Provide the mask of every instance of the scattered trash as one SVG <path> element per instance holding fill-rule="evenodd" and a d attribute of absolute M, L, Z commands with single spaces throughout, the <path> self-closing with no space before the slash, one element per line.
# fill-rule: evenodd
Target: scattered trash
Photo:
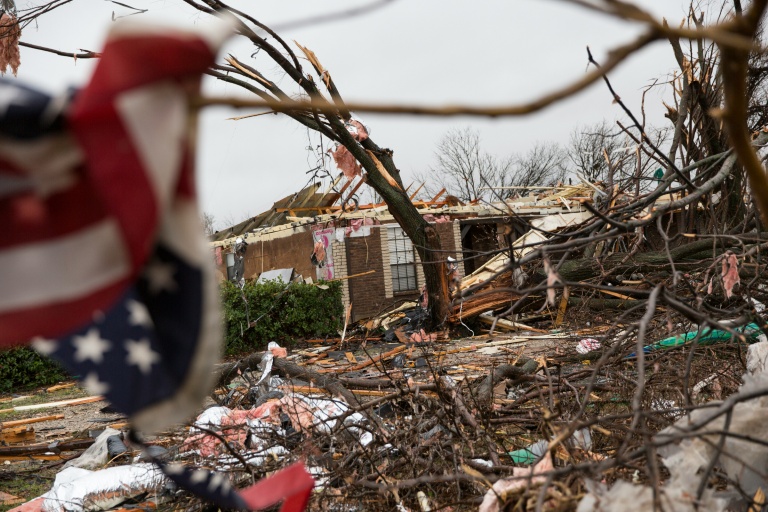
<path fill-rule="evenodd" d="M 137 496 L 144 495 L 143 501 L 151 501 L 155 506 L 161 501 L 168 482 L 166 477 L 156 465 L 146 463 L 111 467 L 97 471 L 91 471 L 76 467 L 68 467 L 57 474 L 52 489 L 40 497 L 12 510 L 18 512 L 85 512 L 109 509 Z"/>
<path fill-rule="evenodd" d="M 119 437 L 120 433 L 118 430 L 107 428 L 97 437 L 95 443 L 88 448 L 77 458 L 67 462 L 63 467 L 66 468 L 72 467 L 93 470 L 104 466 L 111 457 L 109 453 L 110 438 Z M 112 443 L 114 447 L 114 441 Z"/>
<path fill-rule="evenodd" d="M 545 440 L 541 440 L 522 449 L 512 451 L 508 453 L 513 462 L 520 465 L 530 465 L 541 459 L 547 451 L 549 447 L 549 442 Z M 572 435 L 568 442 L 574 447 L 588 452 L 592 450 L 592 442 L 590 430 L 585 428 L 577 431 Z"/>
<path fill-rule="evenodd" d="M 735 336 L 729 332 L 705 327 L 698 331 L 692 331 L 687 333 L 664 339 L 653 344 L 645 346 L 643 350 L 646 353 L 656 350 L 680 346 L 693 341 L 701 345 L 708 345 L 720 342 L 730 342 Z M 758 325 L 753 322 L 743 327 L 735 328 L 736 332 L 742 334 L 747 340 L 752 342 L 759 341 L 761 336 L 764 336 Z M 634 353 L 629 356 L 634 356 Z"/>
<path fill-rule="evenodd" d="M 553 469 L 553 460 L 548 452 L 541 461 L 531 468 L 513 468 L 513 473 L 512 477 L 499 479 L 485 495 L 482 502 L 478 508 L 478 512 L 501 512 L 507 502 L 516 491 L 538 484 L 546 482 L 546 478 L 545 473 Z"/>
<path fill-rule="evenodd" d="M 542 440 L 521 449 L 509 452 L 509 455 L 515 464 L 524 465 L 530 465 L 537 461 L 546 453 L 549 443 L 547 440 Z"/>
<path fill-rule="evenodd" d="M 576 347 L 576 351 L 581 354 L 586 354 L 593 351 L 599 350 L 601 347 L 601 343 L 597 339 L 591 338 L 587 338 L 580 340 Z"/>

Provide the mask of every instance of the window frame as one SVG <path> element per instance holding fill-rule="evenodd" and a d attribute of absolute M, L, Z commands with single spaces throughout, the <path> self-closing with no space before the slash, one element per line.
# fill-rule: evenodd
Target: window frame
<path fill-rule="evenodd" d="M 416 264 L 416 255 L 415 250 L 411 241 L 400 226 L 396 224 L 392 226 L 387 226 L 387 249 L 389 256 L 392 289 L 394 294 L 402 294 L 418 292 L 418 274 Z"/>

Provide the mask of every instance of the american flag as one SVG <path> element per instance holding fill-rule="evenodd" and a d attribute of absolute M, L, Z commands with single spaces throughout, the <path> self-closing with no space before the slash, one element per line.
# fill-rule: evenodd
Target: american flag
<path fill-rule="evenodd" d="M 188 32 L 133 23 L 119 23 L 112 29 L 90 82 L 80 91 L 53 97 L 8 79 L 0 79 L 0 275 L 0 347 L 29 341 L 36 350 L 60 361 L 74 375 L 78 375 L 91 393 L 105 395 L 115 409 L 129 415 L 134 429 L 154 432 L 190 418 L 211 388 L 222 338 L 217 291 L 210 254 L 199 221 L 189 140 L 188 94 L 199 92 L 200 78 L 231 29 L 222 26 L 207 32 Z M 168 476 L 187 488 L 228 508 L 252 508 L 260 503 L 252 493 L 236 494 L 216 473 L 166 465 Z M 286 500 L 284 510 L 303 510 L 313 481 L 302 468 L 285 470 L 298 487 L 296 497 Z"/>
<path fill-rule="evenodd" d="M 168 32 L 128 23 L 118 24 L 110 34 L 90 82 L 76 94 L 53 98 L 5 78 L 0 84 L 1 113 L 0 170 L 3 231 L 0 252 L 0 345 L 30 341 L 37 350 L 62 361 L 73 374 L 84 376 L 87 387 L 130 414 L 137 429 L 155 431 L 188 418 L 208 390 L 221 342 L 216 286 L 198 215 L 188 138 L 188 93 L 197 90 L 202 72 L 214 62 L 216 50 L 228 33 L 223 30 L 206 40 L 198 33 Z"/>

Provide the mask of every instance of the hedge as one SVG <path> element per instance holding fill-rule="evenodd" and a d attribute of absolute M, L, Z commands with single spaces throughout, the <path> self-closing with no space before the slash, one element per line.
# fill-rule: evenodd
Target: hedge
<path fill-rule="evenodd" d="M 28 347 L 19 347 L 6 350 L 0 350 L 0 393 L 6 393 L 19 390 L 51 385 L 70 378 L 66 372 L 59 364 L 48 358 L 40 355 Z"/>
<path fill-rule="evenodd" d="M 226 353 L 230 355 L 264 349 L 269 341 L 289 342 L 297 338 L 333 336 L 342 328 L 343 307 L 341 301 L 341 282 L 333 282 L 311 285 L 294 283 L 287 285 L 279 281 L 272 281 L 264 284 L 247 283 L 242 291 L 232 283 L 224 282 L 221 289 L 224 313 Z M 7 350 L 0 350 L 0 394 L 37 387 L 47 386 L 70 378 L 59 364 L 27 347 L 20 347 Z M 247 314 L 243 297 L 247 297 L 249 308 Z M 249 328 L 248 320 L 255 323 Z"/>
<path fill-rule="evenodd" d="M 334 336 L 343 328 L 343 308 L 341 298 L 342 287 L 340 282 L 321 282 L 317 284 L 290 283 L 286 284 L 279 280 L 258 284 L 247 282 L 242 290 L 230 282 L 223 283 L 221 291 L 224 310 L 226 354 L 233 354 L 264 349 L 269 341 L 276 341 L 284 343 L 300 338 Z M 248 305 L 246 312 L 246 300 Z"/>

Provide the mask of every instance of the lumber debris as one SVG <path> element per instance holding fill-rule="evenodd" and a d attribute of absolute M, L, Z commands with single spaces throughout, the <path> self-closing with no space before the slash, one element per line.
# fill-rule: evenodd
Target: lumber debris
<path fill-rule="evenodd" d="M 507 331 L 519 331 L 523 330 L 541 333 L 547 333 L 547 331 L 523 324 L 518 322 L 514 322 L 503 318 L 495 318 L 489 313 L 486 313 L 479 315 L 478 319 L 483 323 L 490 325 L 495 325 L 496 329 Z"/>
<path fill-rule="evenodd" d="M 25 425 L 42 422 L 58 420 L 64 418 L 65 416 L 61 414 L 56 414 L 58 415 L 53 415 L 15 420 L 0 423 L 0 430 Z"/>
<path fill-rule="evenodd" d="M 71 406 L 81 405 L 105 400 L 104 396 L 93 396 L 91 397 L 79 398 L 53 402 L 20 406 L 4 409 L 0 409 L 0 413 L 23 411 Z"/>
<path fill-rule="evenodd" d="M 25 502 L 26 500 L 17 496 L 1 491 L 0 492 L 0 505 L 8 506 L 17 504 Z"/>
<path fill-rule="evenodd" d="M 68 389 L 76 386 L 76 382 L 71 382 L 67 383 L 64 383 L 52 386 L 46 389 L 47 392 L 52 392 L 64 389 Z"/>
<path fill-rule="evenodd" d="M 17 427 L 5 428 L 0 431 L 0 445 L 7 445 L 33 441 L 36 439 L 35 430 L 29 426 L 19 426 Z"/>
<path fill-rule="evenodd" d="M 49 453 L 58 454 L 62 452 L 82 450 L 87 448 L 93 444 L 96 440 L 88 438 L 89 439 L 72 439 L 65 441 L 49 443 L 40 443 L 24 446 L 0 447 L 0 459 L 9 456 L 16 456 L 39 455 Z"/>

